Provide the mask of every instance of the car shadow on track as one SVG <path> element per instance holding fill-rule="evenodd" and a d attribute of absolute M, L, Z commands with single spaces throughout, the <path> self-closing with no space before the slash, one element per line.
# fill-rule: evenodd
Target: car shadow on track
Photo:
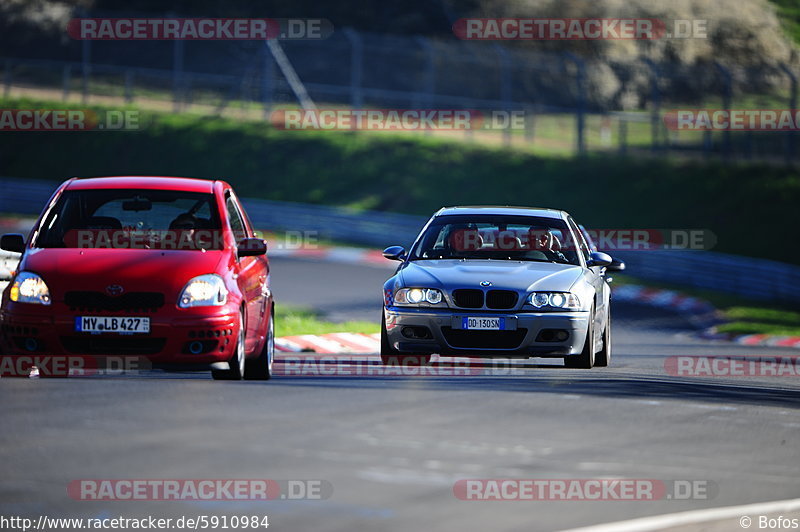
<path fill-rule="evenodd" d="M 536 393 L 581 395 L 603 398 L 706 402 L 711 403 L 774 406 L 800 408 L 800 390 L 759 386 L 741 386 L 705 381 L 689 382 L 679 380 L 582 377 L 564 373 L 557 376 L 530 375 L 509 377 L 400 377 L 371 378 L 366 376 L 358 377 L 277 377 L 270 385 L 285 386 L 347 388 L 366 388 L 430 390 Z"/>

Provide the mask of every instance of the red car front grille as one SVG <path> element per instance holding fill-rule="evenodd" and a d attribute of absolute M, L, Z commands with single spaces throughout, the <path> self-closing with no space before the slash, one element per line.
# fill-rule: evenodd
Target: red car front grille
<path fill-rule="evenodd" d="M 164 295 L 157 292 L 132 292 L 123 294 L 119 296 L 110 296 L 101 292 L 89 291 L 70 291 L 65 294 L 64 303 L 73 310 L 95 312 L 105 311 L 118 312 L 122 311 L 135 312 L 153 312 L 164 305 Z"/>
<path fill-rule="evenodd" d="M 127 336 L 123 337 L 81 336 L 72 337 L 62 336 L 60 340 L 65 350 L 72 353 L 81 354 L 114 355 L 153 355 L 162 351 L 166 343 L 166 338 L 138 338 Z"/>

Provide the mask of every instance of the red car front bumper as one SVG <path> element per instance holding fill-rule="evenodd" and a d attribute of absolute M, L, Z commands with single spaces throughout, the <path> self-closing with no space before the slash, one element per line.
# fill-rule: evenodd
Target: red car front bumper
<path fill-rule="evenodd" d="M 11 305 L 0 316 L 0 352 L 5 355 L 20 356 L 55 356 L 60 357 L 117 356 L 145 357 L 153 363 L 190 364 L 208 364 L 229 360 L 235 352 L 239 329 L 239 311 L 234 307 L 214 307 L 212 312 L 201 314 L 196 310 L 177 316 L 165 311 L 138 315 L 150 317 L 150 332 L 146 334 L 88 333 L 75 331 L 75 319 L 79 314 L 74 312 L 64 313 L 54 312 L 47 308 L 36 308 L 34 312 L 23 312 L 22 305 Z M 116 314 L 121 317 L 132 315 Z"/>

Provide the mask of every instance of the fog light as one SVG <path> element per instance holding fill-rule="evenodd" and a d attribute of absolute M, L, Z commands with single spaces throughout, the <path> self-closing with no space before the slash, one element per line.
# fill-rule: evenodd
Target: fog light
<path fill-rule="evenodd" d="M 542 329 L 537 336 L 536 341 L 541 342 L 561 342 L 566 341 L 569 337 L 569 333 L 567 330 L 559 329 Z"/>
<path fill-rule="evenodd" d="M 32 338 L 26 338 L 24 342 L 25 349 L 28 351 L 37 351 L 39 347 L 39 343 L 36 339 Z"/>
<path fill-rule="evenodd" d="M 188 349 L 191 354 L 198 354 L 202 352 L 203 350 L 203 343 L 198 341 L 195 341 L 190 343 Z"/>
<path fill-rule="evenodd" d="M 430 331 L 427 327 L 419 326 L 406 326 L 401 329 L 401 334 L 405 337 L 411 339 L 428 339 L 432 338 Z"/>

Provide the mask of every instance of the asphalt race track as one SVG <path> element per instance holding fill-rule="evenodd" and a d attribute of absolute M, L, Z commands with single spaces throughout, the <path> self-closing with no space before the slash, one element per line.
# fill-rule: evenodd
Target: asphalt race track
<path fill-rule="evenodd" d="M 443 376 L 277 377 L 269 383 L 212 381 L 207 373 L 164 373 L 61 379 L 3 379 L 0 383 L 1 429 L 0 508 L 2 515 L 65 517 L 268 515 L 273 529 L 290 531 L 417 530 L 435 531 L 554 530 L 666 513 L 800 497 L 800 389 L 798 377 L 674 377 L 665 372 L 665 361 L 671 356 L 794 356 L 797 350 L 747 347 L 695 339 L 683 318 L 646 308 L 619 304 L 614 310 L 614 356 L 611 368 L 568 371 L 554 362 L 532 364 L 517 375 Z M 326 500 L 214 501 L 88 501 L 71 499 L 66 486 L 79 479 L 253 479 L 321 479 L 333 487 Z M 665 497 L 654 501 L 465 501 L 454 496 L 454 484 L 461 479 L 646 479 L 702 482 L 710 495 L 686 500 Z M 380 316 L 381 284 L 391 270 L 274 258 L 272 276 L 277 301 L 317 306 L 334 319 L 376 319 Z"/>

